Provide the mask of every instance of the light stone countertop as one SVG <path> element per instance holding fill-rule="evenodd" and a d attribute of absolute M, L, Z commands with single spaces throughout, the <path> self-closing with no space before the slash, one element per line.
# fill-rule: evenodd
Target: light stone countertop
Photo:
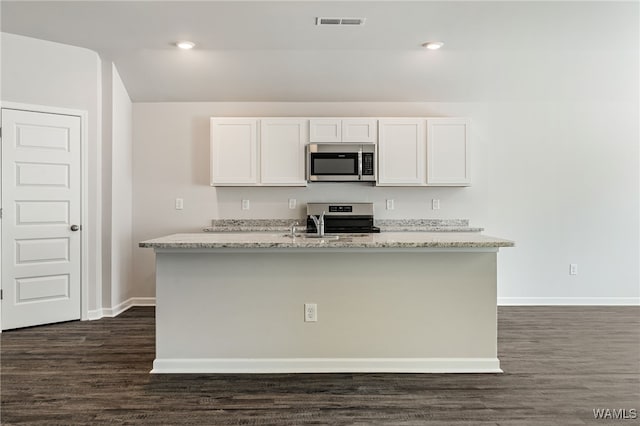
<path fill-rule="evenodd" d="M 478 233 L 462 232 L 384 232 L 377 234 L 340 234 L 338 239 L 324 238 L 306 238 L 301 236 L 293 237 L 281 232 L 270 233 L 258 232 L 248 232 L 230 233 L 195 233 L 175 234 L 140 242 L 139 246 L 144 248 L 165 249 L 208 249 L 231 248 L 237 249 L 258 248 L 365 248 L 486 248 L 513 247 L 515 242 L 509 240 L 483 235 Z"/>
<path fill-rule="evenodd" d="M 468 219 L 383 219 L 377 220 L 373 223 L 385 232 L 481 232 L 484 228 L 470 227 Z M 293 223 L 298 223 L 297 228 L 299 231 L 304 232 L 306 219 L 213 219 L 211 225 L 202 230 L 206 232 L 287 232 Z"/>

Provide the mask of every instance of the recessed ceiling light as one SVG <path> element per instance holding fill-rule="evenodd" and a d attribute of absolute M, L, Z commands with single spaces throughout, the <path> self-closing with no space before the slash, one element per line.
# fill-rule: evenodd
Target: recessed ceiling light
<path fill-rule="evenodd" d="M 422 46 L 428 48 L 426 49 L 435 50 L 440 49 L 444 44 L 443 42 L 437 41 L 433 41 L 431 42 L 426 42 L 422 44 Z"/>
<path fill-rule="evenodd" d="M 176 46 L 180 48 L 181 49 L 187 50 L 192 49 L 195 45 L 195 43 L 188 41 L 180 41 L 176 43 Z"/>

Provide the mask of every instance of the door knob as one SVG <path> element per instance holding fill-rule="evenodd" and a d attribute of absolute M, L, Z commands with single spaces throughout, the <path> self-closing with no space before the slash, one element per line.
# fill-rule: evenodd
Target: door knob
<path fill-rule="evenodd" d="M 77 225 L 72 225 L 70 228 L 71 231 L 75 232 L 79 230 L 81 228 Z"/>

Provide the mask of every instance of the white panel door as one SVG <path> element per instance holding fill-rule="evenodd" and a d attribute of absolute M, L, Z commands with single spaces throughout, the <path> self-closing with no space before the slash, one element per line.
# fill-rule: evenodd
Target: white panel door
<path fill-rule="evenodd" d="M 378 148 L 378 186 L 402 186 L 425 185 L 426 159 L 426 148 L 425 119 L 385 119 L 378 122 L 379 133 Z"/>
<path fill-rule="evenodd" d="M 470 122 L 467 118 L 435 118 L 427 120 L 427 184 L 435 186 L 470 186 L 469 145 Z"/>
<path fill-rule="evenodd" d="M 81 317 L 81 231 L 81 186 L 80 117 L 2 109 L 2 292 L 2 329 L 9 329 L 77 319 Z"/>
<path fill-rule="evenodd" d="M 269 186 L 307 186 L 305 172 L 305 147 L 308 142 L 308 119 L 265 119 L 260 121 L 260 162 L 261 184 Z"/>
<path fill-rule="evenodd" d="M 257 120 L 240 118 L 224 118 L 216 119 L 212 118 L 210 131 L 211 161 L 211 186 L 249 186 L 257 184 L 258 177 L 257 170 L 257 151 L 258 147 L 257 132 Z"/>

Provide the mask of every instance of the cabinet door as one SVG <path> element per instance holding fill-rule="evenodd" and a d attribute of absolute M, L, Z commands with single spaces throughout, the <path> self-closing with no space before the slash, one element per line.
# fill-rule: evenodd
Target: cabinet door
<path fill-rule="evenodd" d="M 269 119 L 260 121 L 260 180 L 263 185 L 284 186 L 306 186 L 305 165 L 305 148 L 308 138 L 308 120 L 296 119 Z"/>
<path fill-rule="evenodd" d="M 310 126 L 310 135 L 309 139 L 311 143 L 322 142 L 342 142 L 342 130 L 341 119 L 330 118 L 328 119 L 311 119 L 309 124 Z"/>
<path fill-rule="evenodd" d="M 379 131 L 378 150 L 378 186 L 409 186 L 425 184 L 426 154 L 425 119 L 385 119 L 378 122 Z"/>
<path fill-rule="evenodd" d="M 373 119 L 346 119 L 342 120 L 342 142 L 356 142 L 375 143 L 377 140 L 377 120 Z"/>
<path fill-rule="evenodd" d="M 210 131 L 211 181 L 211 186 L 232 186 L 253 185 L 257 184 L 257 120 L 253 119 L 230 118 L 218 119 L 212 118 Z"/>
<path fill-rule="evenodd" d="M 427 184 L 434 186 L 470 186 L 469 161 L 469 145 L 470 123 L 468 119 L 460 118 L 436 118 L 427 120 Z"/>

